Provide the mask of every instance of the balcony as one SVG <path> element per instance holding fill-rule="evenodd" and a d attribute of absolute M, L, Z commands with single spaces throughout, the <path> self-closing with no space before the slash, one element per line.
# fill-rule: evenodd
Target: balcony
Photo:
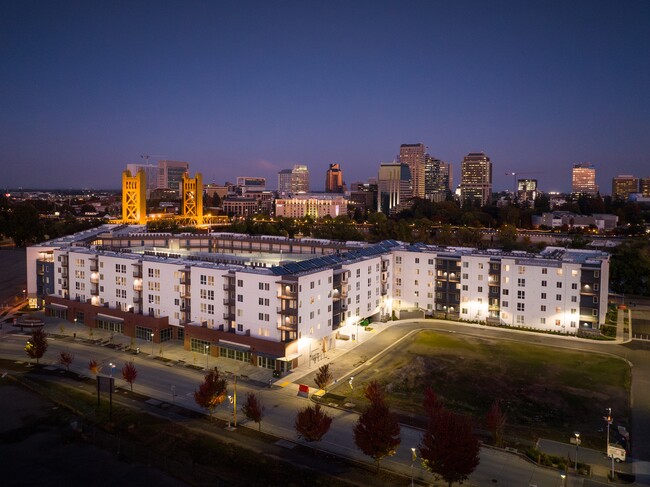
<path fill-rule="evenodd" d="M 133 277 L 136 278 L 142 278 L 142 271 L 141 269 L 137 269 L 133 271 Z"/>
<path fill-rule="evenodd" d="M 225 291 L 229 291 L 230 289 L 230 285 L 226 283 L 227 284 L 223 284 L 223 290 Z"/>
<path fill-rule="evenodd" d="M 98 270 L 98 265 L 97 260 L 90 260 L 90 262 L 89 267 L 91 272 L 97 272 Z"/>
<path fill-rule="evenodd" d="M 98 296 L 99 294 L 99 286 L 96 284 L 91 284 L 90 290 L 90 294 L 93 296 Z"/>
<path fill-rule="evenodd" d="M 276 311 L 279 314 L 293 316 L 297 316 L 298 312 L 298 308 L 294 307 L 284 306 L 286 307 L 277 307 Z"/>
<path fill-rule="evenodd" d="M 277 296 L 280 299 L 291 299 L 296 300 L 298 296 L 297 292 L 291 292 L 284 290 Z"/>
<path fill-rule="evenodd" d="M 142 304 L 142 296 L 139 294 L 135 294 L 133 298 L 133 304 L 140 305 Z"/>
<path fill-rule="evenodd" d="M 187 298 L 191 297 L 191 289 L 189 285 L 185 285 L 187 286 L 182 286 L 180 290 L 180 296 L 183 298 Z"/>

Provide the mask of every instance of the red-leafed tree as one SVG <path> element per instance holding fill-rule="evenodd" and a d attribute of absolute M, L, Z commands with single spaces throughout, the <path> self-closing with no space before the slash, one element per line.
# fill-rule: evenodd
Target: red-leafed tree
<path fill-rule="evenodd" d="M 122 376 L 125 381 L 130 385 L 131 392 L 133 392 L 133 384 L 137 377 L 138 373 L 133 361 L 131 361 L 126 363 L 122 369 Z"/>
<path fill-rule="evenodd" d="M 329 430 L 333 419 L 323 411 L 320 405 L 316 404 L 314 407 L 308 406 L 298 412 L 295 422 L 295 428 L 299 437 L 304 439 L 309 442 L 318 442 Z"/>
<path fill-rule="evenodd" d="M 433 416 L 429 418 L 429 423 L 427 429 L 423 435 L 419 448 L 421 457 L 426 468 L 436 476 L 444 480 L 451 487 L 453 483 L 461 483 L 466 480 L 479 464 L 479 456 L 480 444 L 473 432 L 473 426 L 471 420 L 467 417 L 448 411 L 443 408 L 437 408 Z"/>
<path fill-rule="evenodd" d="M 96 376 L 98 375 L 100 368 L 97 361 L 95 360 L 90 360 L 88 366 L 90 372 Z"/>
<path fill-rule="evenodd" d="M 490 410 L 487 413 L 485 417 L 485 421 L 487 428 L 490 432 L 492 434 L 494 445 L 498 447 L 503 446 L 504 430 L 507 419 L 506 413 L 501 409 L 499 400 L 498 399 L 493 402 Z"/>
<path fill-rule="evenodd" d="M 325 364 L 319 368 L 314 380 L 315 383 L 319 389 L 327 390 L 327 387 L 331 384 L 333 380 L 333 376 L 329 368 L 329 364 Z"/>
<path fill-rule="evenodd" d="M 394 455 L 401 442 L 400 437 L 400 427 L 396 415 L 390 411 L 385 401 L 383 388 L 376 381 L 372 381 L 366 388 L 364 393 L 366 398 L 370 401 L 370 405 L 360 417 L 354 429 L 354 441 L 358 448 L 365 454 L 375 460 L 379 472 L 381 458 Z"/>
<path fill-rule="evenodd" d="M 67 371 L 69 371 L 70 366 L 74 360 L 74 356 L 71 354 L 67 352 L 61 351 L 59 357 L 59 364 L 65 366 Z"/>
<path fill-rule="evenodd" d="M 48 347 L 48 343 L 47 334 L 41 329 L 35 329 L 33 332 L 24 349 L 30 358 L 36 359 L 36 363 L 38 364 L 40 359 L 45 353 Z"/>
<path fill-rule="evenodd" d="M 227 380 L 218 370 L 216 367 L 204 376 L 204 381 L 200 384 L 198 389 L 194 393 L 195 402 L 200 406 L 208 410 L 211 420 L 215 408 L 225 400 L 227 396 Z"/>
<path fill-rule="evenodd" d="M 265 408 L 261 404 L 257 396 L 253 393 L 248 393 L 245 401 L 242 407 L 242 411 L 247 419 L 251 420 L 258 423 L 259 431 L 261 431 L 261 422 L 263 414 Z"/>

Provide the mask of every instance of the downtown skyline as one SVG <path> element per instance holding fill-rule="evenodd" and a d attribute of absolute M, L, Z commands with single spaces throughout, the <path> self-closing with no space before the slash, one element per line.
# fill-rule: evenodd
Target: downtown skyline
<path fill-rule="evenodd" d="M 0 54 L 6 73 L 1 82 L 0 153 L 4 187 L 63 188 L 70 187 L 117 188 L 125 164 L 146 162 L 139 155 L 151 155 L 151 162 L 163 159 L 189 161 L 191 173 L 202 172 L 205 182 L 234 181 L 237 176 L 261 176 L 274 183 L 280 170 L 302 164 L 308 166 L 315 190 L 323 189 L 329 163 L 340 163 L 347 184 L 377 176 L 380 163 L 395 160 L 403 143 L 424 143 L 429 154 L 453 165 L 454 182 L 459 182 L 460 162 L 470 152 L 484 151 L 494 163 L 494 191 L 512 189 L 512 171 L 538 180 L 541 190 L 570 192 L 572 164 L 587 162 L 595 165 L 597 182 L 605 194 L 616 174 L 650 175 L 645 142 L 650 129 L 650 62 L 645 54 L 650 50 L 650 3 L 639 1 L 540 2 L 536 4 L 503 1 L 417 2 L 352 2 L 286 2 L 271 5 L 265 2 L 133 2 L 78 2 L 5 2 L 1 8 Z"/>

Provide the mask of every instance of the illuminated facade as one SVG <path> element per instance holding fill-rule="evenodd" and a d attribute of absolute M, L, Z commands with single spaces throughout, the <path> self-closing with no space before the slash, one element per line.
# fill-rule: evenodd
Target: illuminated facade
<path fill-rule="evenodd" d="M 339 164 L 330 164 L 326 174 L 326 178 L 325 191 L 328 193 L 344 193 L 343 177 L 341 169 Z"/>
<path fill-rule="evenodd" d="M 327 216 L 334 218 L 341 215 L 347 215 L 347 201 L 343 196 L 325 195 L 298 195 L 290 199 L 276 199 L 275 204 L 275 215 L 279 217 L 298 218 L 302 218 L 309 216 L 315 219 L 321 218 Z"/>
<path fill-rule="evenodd" d="M 594 165 L 587 163 L 579 163 L 573 165 L 572 172 L 572 193 L 577 195 L 582 194 L 594 196 L 598 193 L 598 186 L 596 183 L 596 171 Z"/>
<path fill-rule="evenodd" d="M 461 199 L 463 203 L 467 202 L 478 203 L 482 206 L 490 204 L 492 196 L 492 164 L 489 157 L 482 152 L 478 153 L 469 153 L 463 160 L 461 164 L 461 184 L 460 188 L 461 194 Z"/>
<path fill-rule="evenodd" d="M 425 198 L 425 146 L 421 143 L 416 144 L 403 144 L 400 146 L 399 161 L 400 162 L 408 165 L 411 176 L 411 187 L 412 197 Z"/>
<path fill-rule="evenodd" d="M 143 170 L 139 170 L 136 174 L 132 176 L 130 171 L 127 170 L 122 173 L 122 222 L 129 224 L 145 224 L 147 216 L 146 213 L 146 175 Z"/>
<path fill-rule="evenodd" d="M 183 175 L 189 171 L 189 163 L 187 162 L 167 160 L 160 160 L 158 163 L 159 172 L 158 181 L 158 188 L 172 189 L 179 198 L 181 196 L 183 180 Z"/>
<path fill-rule="evenodd" d="M 390 215 L 409 207 L 409 201 L 412 197 L 410 168 L 407 164 L 398 162 L 391 162 L 389 163 L 381 163 L 378 176 L 378 189 L 377 193 L 378 201 L 378 210 Z"/>
<path fill-rule="evenodd" d="M 612 183 L 612 198 L 626 200 L 630 194 L 639 192 L 639 178 L 634 176 L 628 175 L 620 175 L 613 178 Z"/>

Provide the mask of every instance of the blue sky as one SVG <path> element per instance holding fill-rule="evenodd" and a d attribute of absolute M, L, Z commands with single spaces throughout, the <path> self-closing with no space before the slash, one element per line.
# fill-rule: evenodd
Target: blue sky
<path fill-rule="evenodd" d="M 453 164 L 456 183 L 462 158 L 467 152 L 484 150 L 494 162 L 494 189 L 512 188 L 511 170 L 539 179 L 542 190 L 570 190 L 570 168 L 576 162 L 593 162 L 602 191 L 609 194 L 615 174 L 650 176 L 650 2 L 643 0 L 603 1 L 311 1 L 52 1 L 6 0 L 0 4 L 0 161 L 2 186 L 119 188 L 121 171 L 128 162 L 141 162 L 140 154 L 163 155 L 168 159 L 185 160 L 209 182 L 233 181 L 237 176 L 266 176 L 275 188 L 277 171 L 297 163 L 309 165 L 314 189 L 322 189 L 328 163 L 339 162 L 348 183 L 375 176 L 380 162 L 394 160 L 401 143 L 424 142 L 431 154 Z"/>

